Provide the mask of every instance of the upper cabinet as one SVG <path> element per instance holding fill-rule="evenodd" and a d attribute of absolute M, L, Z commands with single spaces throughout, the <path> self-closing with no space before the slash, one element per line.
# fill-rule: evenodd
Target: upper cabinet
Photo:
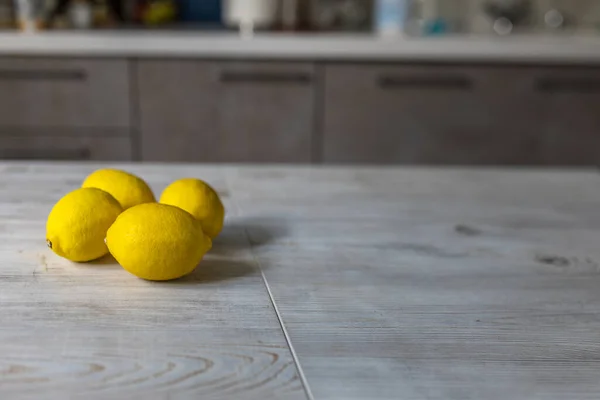
<path fill-rule="evenodd" d="M 142 159 L 146 161 L 233 162 L 310 162 L 312 157 L 315 101 L 315 72 L 312 64 L 306 63 L 221 62 L 176 60 L 137 61 L 137 85 L 139 89 Z"/>
<path fill-rule="evenodd" d="M 432 65 L 334 65 L 326 67 L 324 96 L 323 160 L 330 163 L 427 164 L 540 164 L 540 136 L 538 120 L 542 106 L 533 89 L 535 75 L 527 69 Z"/>
<path fill-rule="evenodd" d="M 34 128 L 39 127 L 92 128 L 128 128 L 130 124 L 130 94 L 128 62 L 124 60 L 99 60 L 28 58 L 0 58 L 0 127 Z"/>

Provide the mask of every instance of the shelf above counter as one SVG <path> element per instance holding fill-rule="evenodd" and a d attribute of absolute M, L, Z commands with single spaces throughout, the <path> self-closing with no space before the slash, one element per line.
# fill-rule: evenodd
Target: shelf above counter
<path fill-rule="evenodd" d="M 179 58 L 276 60 L 346 61 L 465 62 L 583 64 L 600 64 L 600 36 L 555 36 L 525 35 L 505 37 L 477 36 L 454 36 L 423 38 L 384 38 L 372 35 L 340 34 L 275 34 L 261 33 L 251 37 L 242 37 L 233 33 L 185 32 L 96 31 L 92 32 L 57 32 L 32 34 L 8 32 L 0 33 L 0 56 L 71 56 L 94 57 Z"/>

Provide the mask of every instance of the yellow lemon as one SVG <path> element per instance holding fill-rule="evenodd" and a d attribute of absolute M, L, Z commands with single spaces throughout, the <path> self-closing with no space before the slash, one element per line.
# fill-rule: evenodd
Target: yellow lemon
<path fill-rule="evenodd" d="M 48 217 L 46 238 L 48 246 L 57 254 L 72 261 L 81 262 L 90 261 L 101 257 L 108 253 L 108 249 L 104 241 L 107 231 L 123 210 L 117 200 L 107 192 L 94 188 L 81 188 L 67 194 L 54 205 Z"/>
<path fill-rule="evenodd" d="M 201 180 L 192 178 L 184 178 L 176 181 L 170 184 L 163 192 L 160 199 L 160 203 L 176 206 L 192 214 L 201 224 L 203 231 L 212 239 L 216 238 L 221 231 L 224 223 L 225 209 L 216 191 L 205 182 Z"/>
<path fill-rule="evenodd" d="M 124 210 L 139 204 L 154 202 L 156 201 L 152 191 L 144 180 L 132 174 L 121 170 L 109 169 L 102 169 L 94 172 L 87 177 L 83 182 L 82 187 L 93 187 L 101 189 L 111 194 L 121 205 Z"/>
<path fill-rule="evenodd" d="M 188 274 L 194 270 L 205 254 L 212 246 L 211 240 L 204 234 L 198 221 L 193 218 L 190 214 L 177 207 L 155 203 L 149 203 L 133 207 L 123 212 L 109 229 L 107 235 L 107 244 L 111 253 L 124 269 L 136 276 L 147 280 L 160 281 L 175 279 Z"/>

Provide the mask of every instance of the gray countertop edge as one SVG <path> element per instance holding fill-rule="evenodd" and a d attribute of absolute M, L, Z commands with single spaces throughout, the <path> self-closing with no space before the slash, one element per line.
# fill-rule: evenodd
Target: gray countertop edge
<path fill-rule="evenodd" d="M 477 62 L 562 63 L 595 64 L 600 63 L 600 36 L 513 36 L 504 38 L 479 36 L 452 36 L 432 38 L 384 38 L 372 35 L 314 34 L 260 34 L 246 39 L 234 33 L 101 31 L 97 32 L 53 33 L 0 33 L 0 55 L 47 56 L 131 57 L 148 58 L 157 57 L 286 60 L 297 59 L 335 61 L 390 61 Z"/>

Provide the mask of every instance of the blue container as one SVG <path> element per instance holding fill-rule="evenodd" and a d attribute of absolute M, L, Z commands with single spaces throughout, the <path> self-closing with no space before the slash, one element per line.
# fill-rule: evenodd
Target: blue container
<path fill-rule="evenodd" d="M 404 25 L 406 21 L 408 9 L 408 4 L 407 0 L 376 0 L 375 5 L 375 30 L 381 34 L 398 34 L 404 32 Z"/>
<path fill-rule="evenodd" d="M 221 0 L 178 0 L 179 14 L 181 20 L 187 22 L 220 23 L 221 21 Z"/>

